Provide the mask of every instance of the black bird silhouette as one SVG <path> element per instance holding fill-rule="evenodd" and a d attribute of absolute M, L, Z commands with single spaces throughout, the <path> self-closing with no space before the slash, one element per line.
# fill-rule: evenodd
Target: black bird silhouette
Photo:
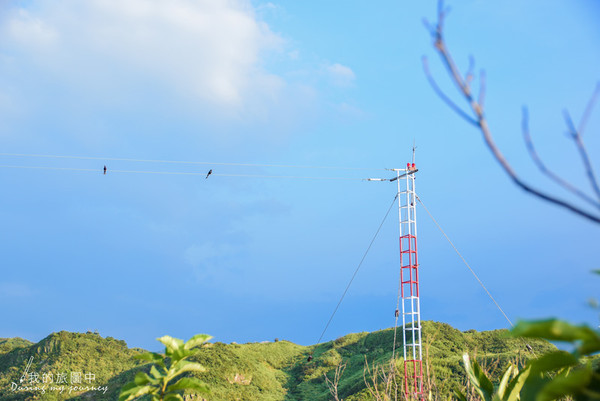
<path fill-rule="evenodd" d="M 212 174 L 212 170 L 211 168 L 207 174 L 205 179 L 206 179 Z"/>
<path fill-rule="evenodd" d="M 104 165 L 103 171 L 104 175 L 106 175 L 107 169 L 106 165 Z"/>

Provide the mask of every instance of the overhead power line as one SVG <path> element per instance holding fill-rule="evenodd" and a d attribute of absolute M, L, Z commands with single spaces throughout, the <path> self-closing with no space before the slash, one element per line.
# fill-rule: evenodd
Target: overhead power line
<path fill-rule="evenodd" d="M 28 169 L 32 169 L 55 170 L 61 170 L 76 171 L 95 172 L 99 172 L 102 170 L 98 169 L 87 169 L 79 168 L 59 167 L 37 166 L 27 166 L 5 165 L 0 165 L 0 168 L 5 168 Z"/>
<path fill-rule="evenodd" d="M 241 166 L 246 167 L 266 167 L 289 168 L 314 169 L 326 169 L 349 170 L 381 170 L 381 168 L 347 167 L 341 166 L 324 166 L 302 165 L 274 164 L 245 163 L 233 162 L 219 162 L 197 161 L 160 160 L 158 159 L 141 159 L 125 158 L 103 157 L 79 156 L 57 155 L 31 154 L 0 153 L 0 156 L 18 157 L 39 158 L 71 159 L 86 160 L 113 161 L 152 163 L 184 164 L 199 165 Z"/>
<path fill-rule="evenodd" d="M 215 173 L 211 173 L 211 176 L 234 177 L 263 178 L 301 179 L 328 180 L 344 180 L 361 181 L 366 179 L 347 177 L 330 177 L 308 176 L 280 175 L 248 174 L 237 174 Z M 128 170 L 108 169 L 108 174 L 118 173 L 133 174 L 147 174 L 170 175 L 206 176 L 206 172 L 189 172 L 167 171 Z M 0 168 L 31 169 L 69 171 L 95 172 L 100 174 L 104 171 L 101 169 L 90 169 L 80 168 L 62 167 L 36 166 L 1 165 L 0 165 Z"/>

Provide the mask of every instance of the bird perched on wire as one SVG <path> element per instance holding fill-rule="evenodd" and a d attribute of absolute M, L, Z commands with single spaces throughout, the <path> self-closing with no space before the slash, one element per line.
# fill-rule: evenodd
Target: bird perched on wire
<path fill-rule="evenodd" d="M 104 175 L 106 175 L 107 169 L 106 165 L 104 165 L 103 172 Z"/>
<path fill-rule="evenodd" d="M 207 179 L 212 173 L 212 169 L 210 169 L 207 174 L 205 179 Z"/>

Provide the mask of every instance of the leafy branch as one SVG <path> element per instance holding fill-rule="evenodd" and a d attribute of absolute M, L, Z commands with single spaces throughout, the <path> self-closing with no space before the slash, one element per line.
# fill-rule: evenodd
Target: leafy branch
<path fill-rule="evenodd" d="M 559 350 L 547 353 L 529 362 L 520 372 L 516 366 L 510 365 L 506 369 L 498 386 L 494 386 L 489 378 L 474 360 L 472 364 L 467 353 L 462 357 L 469 382 L 484 401 L 550 401 L 569 397 L 575 400 L 600 400 L 600 366 L 594 366 L 589 357 L 600 352 L 600 333 L 584 325 L 577 326 L 561 320 L 553 319 L 518 323 L 512 331 L 512 335 L 518 337 L 545 339 L 551 341 L 566 342 L 574 345 L 574 349 L 570 352 Z M 454 395 L 461 401 L 466 401 L 468 396 L 457 390 Z"/>
<path fill-rule="evenodd" d="M 198 347 L 213 337 L 203 334 L 199 334 L 194 336 L 185 343 L 179 339 L 167 336 L 156 339 L 165 345 L 165 354 L 149 352 L 138 355 L 134 358 L 153 363 L 149 374 L 142 372 L 137 373 L 133 382 L 126 384 L 122 389 L 118 401 L 130 401 L 149 394 L 152 401 L 184 401 L 180 393 L 184 390 L 190 390 L 200 393 L 209 393 L 209 387 L 198 379 L 191 377 L 182 377 L 175 381 L 178 376 L 190 372 L 203 372 L 207 369 L 198 363 L 185 360 L 198 352 Z"/>

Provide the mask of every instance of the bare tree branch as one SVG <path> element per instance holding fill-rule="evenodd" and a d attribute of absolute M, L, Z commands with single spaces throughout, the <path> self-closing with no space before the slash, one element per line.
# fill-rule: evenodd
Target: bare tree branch
<path fill-rule="evenodd" d="M 325 380 L 331 394 L 333 398 L 333 401 L 343 401 L 339 398 L 338 389 L 339 381 L 346 367 L 345 363 L 340 362 L 337 366 L 335 370 L 333 381 L 329 379 L 326 373 L 324 373 Z"/>
<path fill-rule="evenodd" d="M 427 57 L 423 57 L 422 61 L 425 74 L 431 86 L 439 97 L 453 110 L 460 116 L 468 122 L 476 126 L 480 126 L 478 122 L 470 116 L 451 100 L 439 87 L 436 82 L 433 78 L 429 70 Z"/>
<path fill-rule="evenodd" d="M 467 88 L 470 88 L 472 82 L 474 78 L 473 72 L 475 64 L 475 62 L 474 58 L 471 54 L 469 57 L 469 66 L 465 75 L 464 81 Z"/>
<path fill-rule="evenodd" d="M 402 374 L 396 369 L 395 360 L 390 360 L 389 365 L 373 363 L 371 368 L 365 355 L 365 363 L 363 371 L 363 377 L 365 385 L 372 398 L 377 401 L 398 401 L 398 379 Z M 403 392 L 399 395 L 404 395 L 403 399 L 408 399 Z"/>
<path fill-rule="evenodd" d="M 422 21 L 426 29 L 429 31 L 430 35 L 432 35 L 433 36 L 435 31 L 434 29 L 427 19 L 424 18 Z"/>
<path fill-rule="evenodd" d="M 478 102 L 481 108 L 484 109 L 485 98 L 486 84 L 486 77 L 485 70 L 481 70 L 480 72 L 479 85 L 480 83 L 479 91 Z"/>
<path fill-rule="evenodd" d="M 592 95 L 589 100 L 585 110 L 580 121 L 578 129 L 579 134 L 582 136 L 585 130 L 585 127 L 590 116 L 596 101 L 600 92 L 600 82 L 598 82 Z"/>
<path fill-rule="evenodd" d="M 589 159 L 585 145 L 583 143 L 581 136 L 575 127 L 568 112 L 566 109 L 563 113 L 571 138 L 575 142 L 586 171 L 587 176 L 591 186 L 597 195 L 598 199 L 600 199 L 600 189 L 593 170 L 590 159 Z"/>
<path fill-rule="evenodd" d="M 534 188 L 522 180 L 517 174 L 496 145 L 494 141 L 486 119 L 484 115 L 483 104 L 483 98 L 484 92 L 480 91 L 479 97 L 478 101 L 473 98 L 469 85 L 463 80 L 462 76 L 446 46 L 443 35 L 443 25 L 446 14 L 443 4 L 443 0 L 438 1 L 438 21 L 434 30 L 431 31 L 434 41 L 434 46 L 447 70 L 450 77 L 457 87 L 459 91 L 468 103 L 475 117 L 465 117 L 466 113 L 460 114 L 464 118 L 478 127 L 483 135 L 484 141 L 496 160 L 501 166 L 505 172 L 517 186 L 535 196 L 546 201 L 564 208 L 589 220 L 600 224 L 600 215 L 595 215 L 585 210 L 580 207 Z M 577 135 L 576 141 L 585 163 L 590 161 L 587 157 L 587 152 L 581 153 L 586 150 L 581 141 L 581 137 Z M 596 183 L 592 170 L 587 168 L 588 174 L 592 171 L 592 176 L 589 181 Z M 426 74 L 431 81 L 435 82 L 430 73 L 426 70 Z M 443 100 L 448 104 L 447 98 L 444 94 Z M 457 106 L 452 108 L 456 111 L 461 109 Z M 435 91 L 438 95 L 442 91 Z"/>
<path fill-rule="evenodd" d="M 526 107 L 523 107 L 522 114 L 522 132 L 525 143 L 530 156 L 540 171 L 554 181 L 560 186 L 578 196 L 582 199 L 596 207 L 600 208 L 600 204 L 583 192 L 565 180 L 549 169 L 545 165 L 537 153 L 530 135 L 528 120 L 528 111 Z"/>

